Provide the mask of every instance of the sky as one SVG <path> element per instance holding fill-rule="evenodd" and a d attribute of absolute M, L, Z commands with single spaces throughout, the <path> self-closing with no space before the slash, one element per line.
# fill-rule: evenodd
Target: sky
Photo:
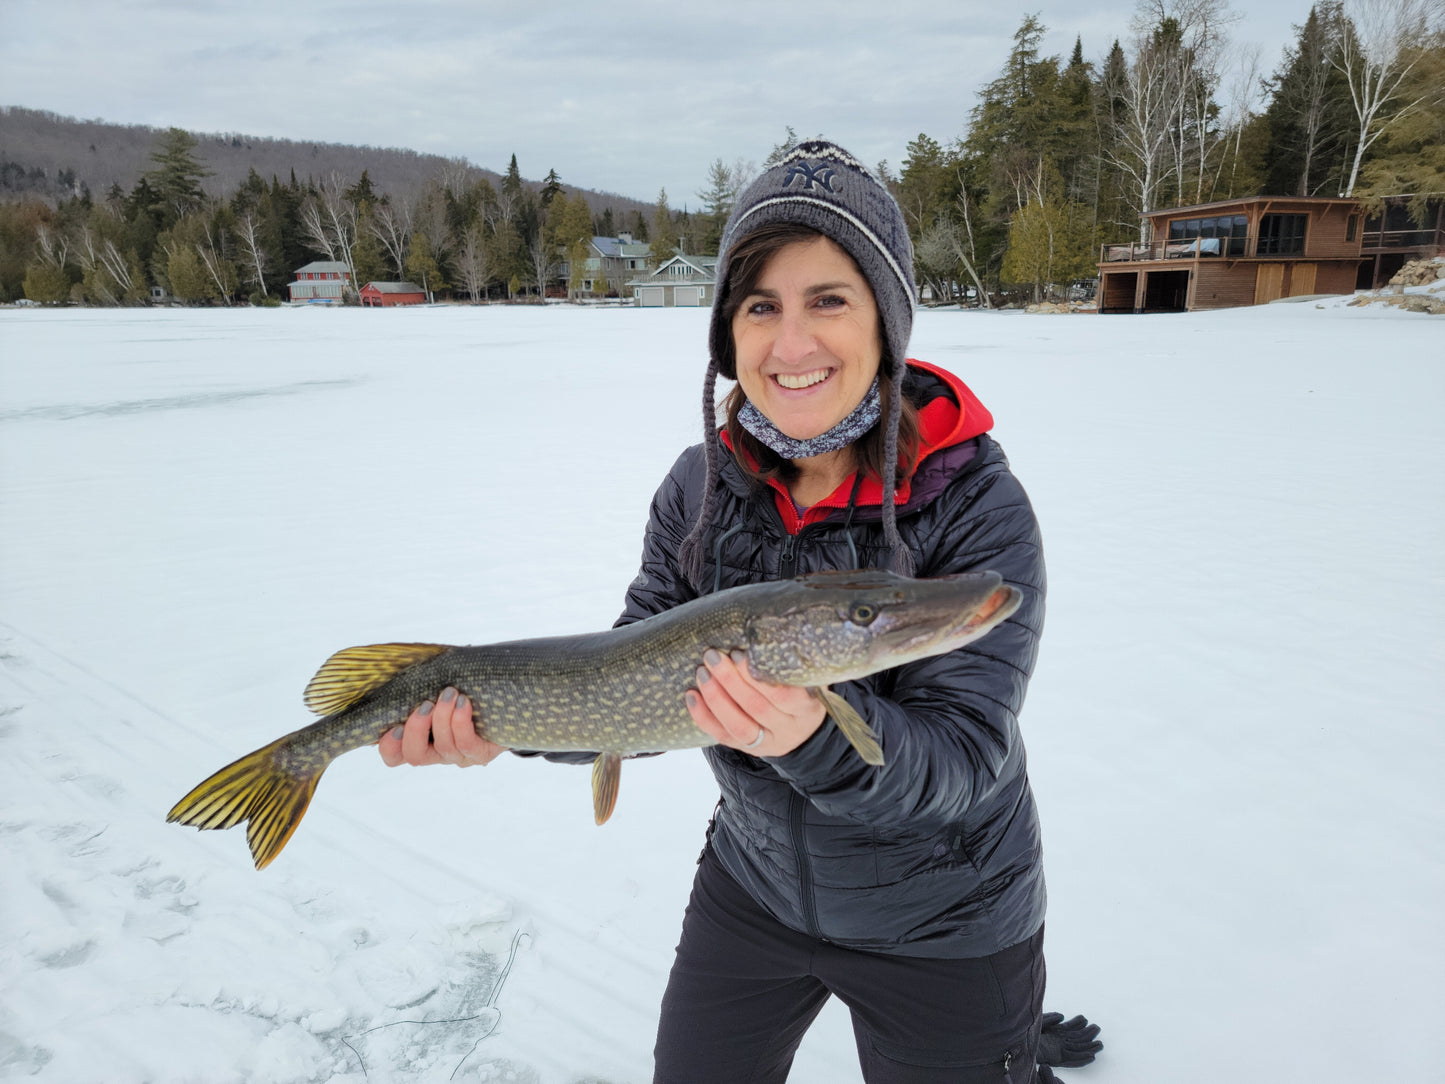
<path fill-rule="evenodd" d="M 465 159 L 501 171 L 515 152 L 523 175 L 535 179 L 555 168 L 565 183 L 653 201 L 664 187 L 674 207 L 696 202 L 711 162 L 761 162 L 790 126 L 803 137 L 823 133 L 869 163 L 901 163 L 907 142 L 923 132 L 944 143 L 962 134 L 978 89 L 999 73 L 1024 14 L 1036 11 L 1048 29 L 1043 51 L 1068 57 L 1077 35 L 1088 59 L 1100 59 L 1115 38 L 1127 39 L 1135 4 L 1128 0 L 1045 6 L 904 0 L 818 5 L 740 0 L 723 3 L 499 3 L 456 0 L 403 4 L 373 0 L 316 0 L 270 9 L 200 0 L 0 0 L 0 102 L 89 119 L 265 137 L 399 147 Z M 1267 74 L 1309 10 L 1309 0 L 1236 0 L 1231 36 L 1239 46 L 1257 45 Z"/>

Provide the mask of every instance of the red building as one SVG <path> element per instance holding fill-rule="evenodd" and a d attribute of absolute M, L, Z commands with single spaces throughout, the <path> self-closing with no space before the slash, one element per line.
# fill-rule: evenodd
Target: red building
<path fill-rule="evenodd" d="M 408 282 L 377 282 L 373 281 L 366 284 L 360 291 L 361 304 L 366 307 L 385 307 L 405 305 L 424 304 L 427 300 L 425 292 L 421 286 Z"/>

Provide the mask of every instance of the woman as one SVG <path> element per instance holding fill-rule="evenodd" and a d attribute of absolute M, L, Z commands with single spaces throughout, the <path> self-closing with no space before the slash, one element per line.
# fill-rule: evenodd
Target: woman
<path fill-rule="evenodd" d="M 719 743 L 705 751 L 721 789 L 662 1007 L 656 1050 L 656 1081 L 783 1081 L 804 1031 L 833 993 L 852 1011 L 860 1062 L 867 1081 L 1033 1081 L 1045 976 L 1042 944 L 1045 897 L 1038 824 L 1017 719 L 1034 661 L 1043 616 L 1044 570 L 1037 525 L 1026 496 L 988 432 L 993 418 L 957 377 L 906 357 L 915 297 L 910 241 L 898 206 L 867 169 L 833 143 L 802 144 L 751 184 L 738 201 L 722 238 L 703 399 L 704 443 L 684 451 L 654 498 L 642 559 L 619 623 L 633 622 L 721 588 L 826 569 L 884 566 L 919 577 L 994 568 L 1025 595 L 1018 613 L 974 646 L 835 687 L 880 734 L 887 764 L 864 765 L 807 691 L 756 682 L 742 659 L 707 651 L 685 700 L 695 722 Z M 381 743 L 386 763 L 487 763 L 503 750 L 474 734 L 470 705 L 449 690 Z M 718 374 L 734 381 L 721 434 L 715 426 L 714 385 Z"/>

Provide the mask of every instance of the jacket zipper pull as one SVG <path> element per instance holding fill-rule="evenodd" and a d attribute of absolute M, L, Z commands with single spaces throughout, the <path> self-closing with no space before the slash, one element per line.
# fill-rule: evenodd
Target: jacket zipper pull
<path fill-rule="evenodd" d="M 780 566 L 780 578 L 791 578 L 795 571 L 794 567 L 796 536 L 787 533 L 784 539 L 784 543 L 781 555 Z"/>

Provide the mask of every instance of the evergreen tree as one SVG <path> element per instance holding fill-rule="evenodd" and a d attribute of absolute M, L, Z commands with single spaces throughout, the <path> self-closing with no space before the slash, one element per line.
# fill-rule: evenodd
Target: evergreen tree
<path fill-rule="evenodd" d="M 696 194 L 703 203 L 704 230 L 699 247 L 699 254 L 713 255 L 717 253 L 725 224 L 738 194 L 740 178 L 735 170 L 718 158 L 709 166 L 707 186 Z"/>
<path fill-rule="evenodd" d="M 368 171 L 364 168 L 357 182 L 344 190 L 345 198 L 354 205 L 369 204 L 377 202 L 377 196 L 374 186 L 369 177 Z"/>
<path fill-rule="evenodd" d="M 677 254 L 678 236 L 667 201 L 665 189 L 661 189 L 653 213 L 650 237 L 648 261 L 651 267 L 656 268 Z"/>
<path fill-rule="evenodd" d="M 161 136 L 158 148 L 150 157 L 156 168 L 143 175 L 154 195 L 154 206 L 162 228 L 172 225 L 179 219 L 199 207 L 204 197 L 200 185 L 202 179 L 212 174 L 195 159 L 194 152 L 198 144 L 195 138 L 182 129 L 172 127 Z"/>
<path fill-rule="evenodd" d="M 1348 88 L 1331 58 L 1338 49 L 1339 0 L 1327 0 L 1312 7 L 1304 24 L 1296 26 L 1297 38 L 1285 51 L 1281 66 L 1269 83 L 1273 96 L 1265 114 L 1269 128 L 1269 151 L 1265 161 L 1267 192 L 1306 196 L 1320 194 L 1338 185 L 1338 171 L 1332 171 L 1349 139 L 1351 122 Z"/>
<path fill-rule="evenodd" d="M 553 200 L 564 191 L 560 182 L 560 178 L 554 169 L 549 169 L 539 193 L 539 200 L 543 207 L 549 207 Z M 515 154 L 512 160 L 513 167 L 515 167 Z"/>

